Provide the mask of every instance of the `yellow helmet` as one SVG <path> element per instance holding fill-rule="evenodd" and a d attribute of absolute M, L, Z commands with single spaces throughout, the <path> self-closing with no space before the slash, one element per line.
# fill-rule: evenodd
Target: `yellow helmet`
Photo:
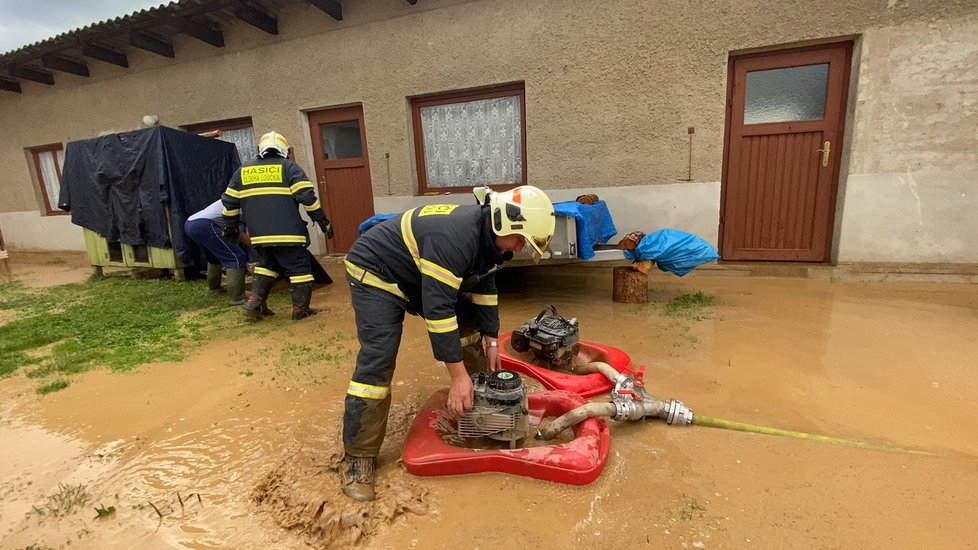
<path fill-rule="evenodd" d="M 263 158 L 267 156 L 269 152 L 273 152 L 284 158 L 288 157 L 289 146 L 287 141 L 284 136 L 274 131 L 271 131 L 261 136 L 258 145 L 258 155 Z"/>
<path fill-rule="evenodd" d="M 546 252 L 555 232 L 555 216 L 552 202 L 541 189 L 531 186 L 520 186 L 508 191 L 488 193 L 488 203 L 490 207 L 492 231 L 498 236 L 517 234 L 521 235 L 537 254 L 541 256 Z"/>

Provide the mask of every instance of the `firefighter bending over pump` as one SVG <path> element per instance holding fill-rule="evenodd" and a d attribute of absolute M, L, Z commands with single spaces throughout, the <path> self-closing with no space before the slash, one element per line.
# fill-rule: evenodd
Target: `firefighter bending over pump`
<path fill-rule="evenodd" d="M 261 259 L 255 269 L 251 295 L 244 306 L 244 314 L 255 321 L 273 313 L 267 306 L 266 301 L 272 286 L 281 273 L 288 276 L 292 302 L 292 320 L 301 320 L 317 312 L 310 307 L 313 280 L 311 260 L 306 249 L 310 242 L 307 228 L 296 206 L 301 205 L 310 217 L 330 239 L 333 235 L 331 225 L 314 190 L 314 185 L 299 166 L 287 158 L 289 146 L 285 138 L 274 131 L 262 135 L 259 141 L 257 158 L 241 167 L 234 175 L 222 197 L 225 227 L 224 236 L 227 240 L 237 239 L 242 216 L 253 246 Z"/>
<path fill-rule="evenodd" d="M 390 390 L 405 312 L 424 317 L 436 361 L 444 362 L 452 379 L 446 406 L 458 416 L 473 405 L 473 386 L 470 372 L 499 369 L 497 293 L 494 270 L 528 244 L 538 258 L 546 251 L 555 230 L 554 208 L 548 196 L 535 187 L 524 186 L 496 194 L 483 187 L 475 189 L 478 205 L 432 205 L 416 208 L 387 220 L 368 230 L 354 244 L 347 255 L 346 266 L 360 345 L 356 366 L 346 395 L 343 428 L 345 456 L 339 473 L 344 494 L 358 501 L 374 500 L 375 460 L 383 442 L 391 400 Z"/>

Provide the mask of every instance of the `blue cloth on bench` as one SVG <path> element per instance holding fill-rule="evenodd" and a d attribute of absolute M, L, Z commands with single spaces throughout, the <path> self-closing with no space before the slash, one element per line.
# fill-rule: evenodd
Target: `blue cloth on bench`
<path fill-rule="evenodd" d="M 375 214 L 361 223 L 358 227 L 358 236 L 361 235 L 370 228 L 388 219 L 399 215 L 399 213 L 394 213 L 390 214 Z"/>
<path fill-rule="evenodd" d="M 702 264 L 719 259 L 719 255 L 713 246 L 697 235 L 673 229 L 663 229 L 645 235 L 634 250 L 624 250 L 624 256 L 633 261 L 655 261 L 657 267 L 661 270 L 682 276 Z"/>
<path fill-rule="evenodd" d="M 585 260 L 595 257 L 594 248 L 595 244 L 603 244 L 617 234 L 617 230 L 604 200 L 600 200 L 591 206 L 574 201 L 567 201 L 554 204 L 555 214 L 559 216 L 574 217 L 576 221 L 577 245 L 578 258 Z"/>

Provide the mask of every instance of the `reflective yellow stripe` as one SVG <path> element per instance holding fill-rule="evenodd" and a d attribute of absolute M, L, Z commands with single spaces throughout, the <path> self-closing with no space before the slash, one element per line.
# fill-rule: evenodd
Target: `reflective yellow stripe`
<path fill-rule="evenodd" d="M 251 244 L 269 244 L 292 243 L 306 244 L 306 237 L 301 235 L 267 235 L 263 236 L 251 237 Z"/>
<path fill-rule="evenodd" d="M 475 344 L 481 340 L 481 334 L 478 332 L 476 332 L 461 338 L 460 339 L 460 343 L 462 347 L 466 347 Z"/>
<path fill-rule="evenodd" d="M 460 288 L 462 279 L 454 275 L 451 271 L 428 260 L 421 258 L 417 241 L 413 232 L 412 223 L 412 215 L 416 209 L 411 209 L 403 214 L 401 220 L 401 228 L 402 238 L 420 272 L 456 289 Z"/>
<path fill-rule="evenodd" d="M 435 320 L 430 320 L 426 319 L 426 324 L 429 332 L 438 333 L 444 333 L 453 331 L 458 329 L 457 317 L 453 316 L 445 319 Z"/>
<path fill-rule="evenodd" d="M 368 399 L 381 400 L 386 398 L 390 393 L 390 388 L 386 387 L 370 385 L 356 382 L 351 380 L 348 389 L 347 393 L 354 396 Z"/>
<path fill-rule="evenodd" d="M 232 197 L 236 198 L 240 198 L 240 192 L 235 189 L 228 187 L 225 191 L 226 194 Z"/>
<path fill-rule="evenodd" d="M 313 211 L 317 210 L 321 208 L 321 205 L 320 200 L 317 199 L 312 205 L 303 205 L 303 208 L 307 211 Z"/>
<path fill-rule="evenodd" d="M 274 278 L 276 278 L 280 275 L 278 273 L 272 270 L 265 268 L 256 266 L 253 272 L 257 275 L 262 275 Z"/>
<path fill-rule="evenodd" d="M 450 271 L 426 259 L 420 259 L 420 270 L 423 275 L 427 275 L 443 283 L 456 289 L 460 288 L 462 279 L 456 276 Z"/>
<path fill-rule="evenodd" d="M 396 284 L 386 282 L 373 274 L 353 264 L 348 261 L 344 260 L 346 267 L 347 273 L 356 280 L 362 283 L 388 292 L 405 300 L 409 300 L 400 290 Z"/>
<path fill-rule="evenodd" d="M 309 188 L 311 189 L 314 188 L 313 184 L 309 181 L 304 180 L 291 185 L 290 188 L 291 193 L 294 193 L 302 189 Z"/>
<path fill-rule="evenodd" d="M 309 274 L 305 275 L 291 276 L 289 278 L 290 283 L 299 283 L 310 282 L 314 281 L 314 275 Z"/>
<path fill-rule="evenodd" d="M 291 196 L 292 194 L 289 189 L 282 187 L 261 187 L 258 188 L 239 191 L 237 197 L 242 198 L 264 195 L 284 195 Z"/>
<path fill-rule="evenodd" d="M 479 294 L 471 293 L 470 298 L 471 302 L 476 305 L 489 306 L 498 306 L 498 295 Z"/>
<path fill-rule="evenodd" d="M 222 210 L 222 215 L 225 216 L 236 216 L 240 215 L 240 209 L 229 210 L 225 208 L 225 209 Z"/>
<path fill-rule="evenodd" d="M 416 239 L 413 233 L 412 224 L 411 220 L 413 213 L 416 209 L 411 209 L 403 214 L 401 220 L 401 228 L 402 238 L 414 261 L 420 272 L 421 269 L 420 254 Z"/>

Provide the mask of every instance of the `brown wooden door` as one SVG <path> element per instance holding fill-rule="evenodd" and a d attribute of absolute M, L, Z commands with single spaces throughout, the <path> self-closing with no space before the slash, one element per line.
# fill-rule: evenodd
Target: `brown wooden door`
<path fill-rule="evenodd" d="M 852 44 L 847 42 L 800 49 L 732 57 L 730 61 L 725 155 L 721 199 L 720 228 L 721 257 L 725 260 L 797 261 L 828 262 L 833 228 Z"/>
<path fill-rule="evenodd" d="M 335 254 L 347 252 L 357 237 L 357 230 L 361 222 L 374 215 L 373 198 L 362 109 L 360 106 L 312 112 L 309 117 L 319 195 L 334 228 L 334 238 L 327 243 L 329 252 Z"/>

